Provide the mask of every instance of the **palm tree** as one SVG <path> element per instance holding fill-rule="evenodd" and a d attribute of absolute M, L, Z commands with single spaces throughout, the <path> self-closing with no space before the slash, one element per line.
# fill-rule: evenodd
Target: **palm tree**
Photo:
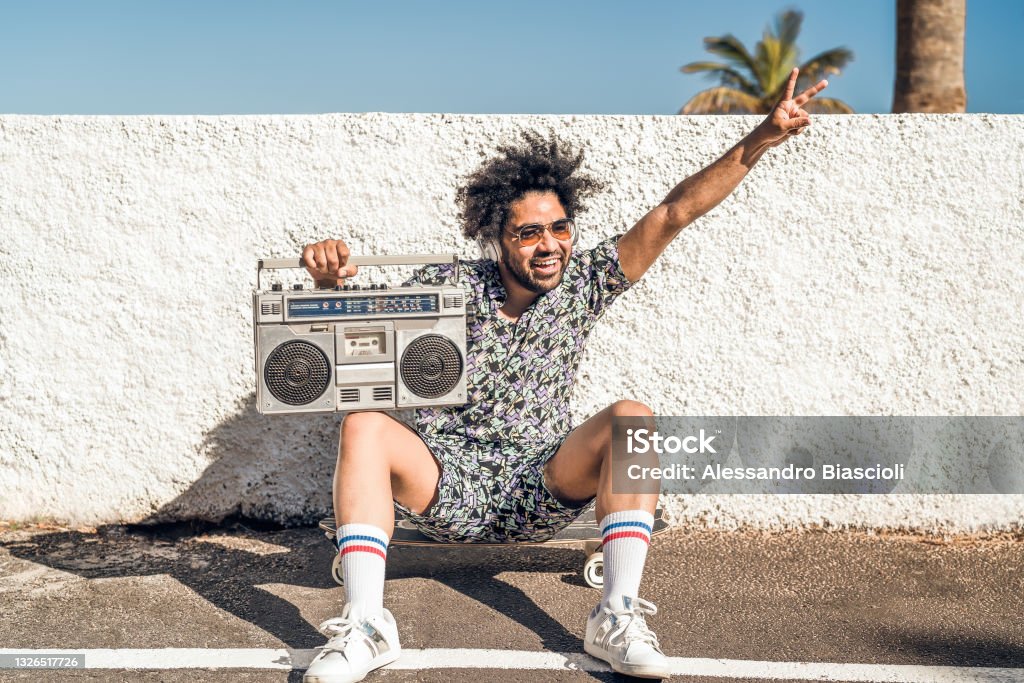
<path fill-rule="evenodd" d="M 897 46 L 893 112 L 963 112 L 967 109 L 964 76 L 964 57 L 966 6 L 965 0 L 897 0 Z"/>
<path fill-rule="evenodd" d="M 719 37 L 705 37 L 704 42 L 707 51 L 726 60 L 727 63 L 709 62 L 695 62 L 681 67 L 683 73 L 705 72 L 710 76 L 720 78 L 721 85 L 699 92 L 680 110 L 680 114 L 744 113 L 768 114 L 779 100 L 792 68 L 797 65 L 799 51 L 795 43 L 804 16 L 800 11 L 789 10 L 776 17 L 774 32 L 766 29 L 762 39 L 755 47 L 755 57 L 751 55 L 740 41 L 730 34 Z M 800 73 L 795 91 L 799 92 L 830 74 L 839 74 L 841 69 L 854 58 L 853 52 L 841 47 L 826 51 L 799 65 Z M 804 106 L 811 113 L 853 113 L 853 109 L 839 99 L 816 97 Z"/>

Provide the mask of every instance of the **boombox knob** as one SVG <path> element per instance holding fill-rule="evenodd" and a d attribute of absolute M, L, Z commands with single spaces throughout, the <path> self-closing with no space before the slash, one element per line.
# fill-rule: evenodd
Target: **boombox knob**
<path fill-rule="evenodd" d="M 281 283 L 276 283 L 272 284 L 271 290 L 276 292 L 281 291 L 282 291 L 283 287 Z"/>
<path fill-rule="evenodd" d="M 401 286 L 404 287 L 412 287 L 412 283 L 408 282 L 403 282 Z"/>
<path fill-rule="evenodd" d="M 362 287 L 358 284 L 353 284 L 352 287 L 353 290 L 360 290 L 361 288 Z"/>
<path fill-rule="evenodd" d="M 295 283 L 297 284 L 293 284 L 293 290 L 298 291 L 304 290 L 303 289 L 303 284 L 299 283 Z"/>
<path fill-rule="evenodd" d="M 343 285 L 337 284 L 339 285 L 335 285 L 334 290 L 337 291 L 343 291 L 344 287 Z"/>

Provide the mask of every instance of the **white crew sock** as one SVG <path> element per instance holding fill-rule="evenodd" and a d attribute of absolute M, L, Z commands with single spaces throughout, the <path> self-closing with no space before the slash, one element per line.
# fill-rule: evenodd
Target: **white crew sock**
<path fill-rule="evenodd" d="M 382 615 L 386 557 L 389 539 L 383 530 L 373 525 L 352 523 L 340 526 L 337 530 L 337 543 L 341 556 L 343 578 L 348 602 L 352 604 L 351 610 L 365 616 Z"/>
<path fill-rule="evenodd" d="M 621 605 L 623 596 L 635 598 L 639 597 L 639 589 L 654 521 L 653 515 L 643 510 L 632 510 L 612 513 L 605 516 L 600 523 L 603 547 L 603 570 L 604 578 L 602 606 L 612 606 Z"/>

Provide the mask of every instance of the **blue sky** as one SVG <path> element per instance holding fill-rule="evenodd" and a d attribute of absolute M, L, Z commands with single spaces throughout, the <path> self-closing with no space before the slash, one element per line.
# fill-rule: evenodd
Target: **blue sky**
<path fill-rule="evenodd" d="M 709 57 L 702 49 L 702 37 L 732 33 L 751 46 L 777 12 L 793 6 L 806 14 L 799 43 L 804 58 L 831 47 L 847 46 L 857 57 L 842 75 L 832 79 L 828 94 L 846 101 L 859 113 L 889 112 L 894 74 L 895 0 L 819 0 L 791 3 L 757 0 L 604 2 L 597 0 L 490 2 L 380 0 L 376 2 L 116 1 L 112 0 L 15 2 L 0 3 L 0 113 L 71 114 L 222 114 L 360 112 L 364 111 L 486 113 L 671 114 L 709 82 L 700 76 L 680 74 L 680 65 Z M 1024 113 L 1024 63 L 1019 50 L 1024 31 L 1024 3 L 1020 0 L 968 0 L 966 75 L 969 112 Z"/>

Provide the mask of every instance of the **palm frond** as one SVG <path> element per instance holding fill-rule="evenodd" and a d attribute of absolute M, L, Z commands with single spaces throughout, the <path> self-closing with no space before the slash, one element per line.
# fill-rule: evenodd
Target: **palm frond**
<path fill-rule="evenodd" d="M 767 109 L 763 101 L 757 97 L 733 88 L 721 86 L 702 91 L 689 100 L 679 112 L 681 114 L 746 114 L 767 113 Z"/>
<path fill-rule="evenodd" d="M 843 68 L 854 59 L 854 53 L 845 47 L 841 47 L 828 50 L 813 57 L 800 65 L 800 80 L 804 88 L 832 74 L 838 75 Z"/>
<path fill-rule="evenodd" d="M 754 47 L 751 54 L 743 44 L 731 34 L 704 38 L 705 49 L 725 62 L 693 62 L 680 68 L 683 73 L 701 73 L 720 79 L 720 86 L 697 93 L 679 112 L 683 114 L 712 113 L 767 113 L 779 98 L 793 68 L 799 60 L 799 50 L 796 44 L 802 25 L 803 13 L 797 10 L 789 10 L 776 16 L 773 26 L 766 27 L 761 39 Z M 798 93 L 827 75 L 839 73 L 854 57 L 853 52 L 844 47 L 824 51 L 800 65 L 800 75 L 795 89 Z M 852 109 L 842 101 L 828 98 L 808 101 L 808 110 L 823 113 L 852 113 Z"/>
<path fill-rule="evenodd" d="M 680 68 L 680 71 L 684 73 L 693 73 L 705 71 L 712 72 L 731 70 L 735 71 L 730 65 L 718 62 L 692 62 Z"/>
<path fill-rule="evenodd" d="M 757 78 L 763 93 L 769 93 L 773 91 L 772 82 L 771 47 L 765 44 L 766 40 L 771 41 L 770 36 L 766 33 L 762 40 L 756 43 L 754 50 L 756 67 Z"/>
<path fill-rule="evenodd" d="M 779 96 L 792 68 L 794 61 L 791 48 L 787 50 L 776 37 L 766 32 L 761 41 L 757 44 L 755 52 L 759 70 L 759 78 L 764 94 L 773 97 Z"/>
<path fill-rule="evenodd" d="M 724 64 L 713 62 L 694 62 L 683 66 L 680 70 L 684 73 L 706 72 L 707 76 L 719 78 L 721 85 L 733 87 L 755 96 L 759 93 L 757 87 L 736 70 Z"/>
<path fill-rule="evenodd" d="M 727 59 L 748 70 L 751 74 L 756 76 L 756 68 L 755 61 L 740 41 L 730 34 L 718 37 L 708 37 L 704 38 L 705 50 L 717 56 Z"/>
<path fill-rule="evenodd" d="M 800 31 L 803 17 L 803 13 L 796 10 L 789 10 L 780 15 L 776 18 L 775 29 L 775 35 L 783 46 L 794 46 Z"/>
<path fill-rule="evenodd" d="M 851 114 L 855 113 L 853 109 L 843 101 L 833 98 L 821 98 L 815 97 L 802 106 L 808 113 L 829 114 Z"/>

